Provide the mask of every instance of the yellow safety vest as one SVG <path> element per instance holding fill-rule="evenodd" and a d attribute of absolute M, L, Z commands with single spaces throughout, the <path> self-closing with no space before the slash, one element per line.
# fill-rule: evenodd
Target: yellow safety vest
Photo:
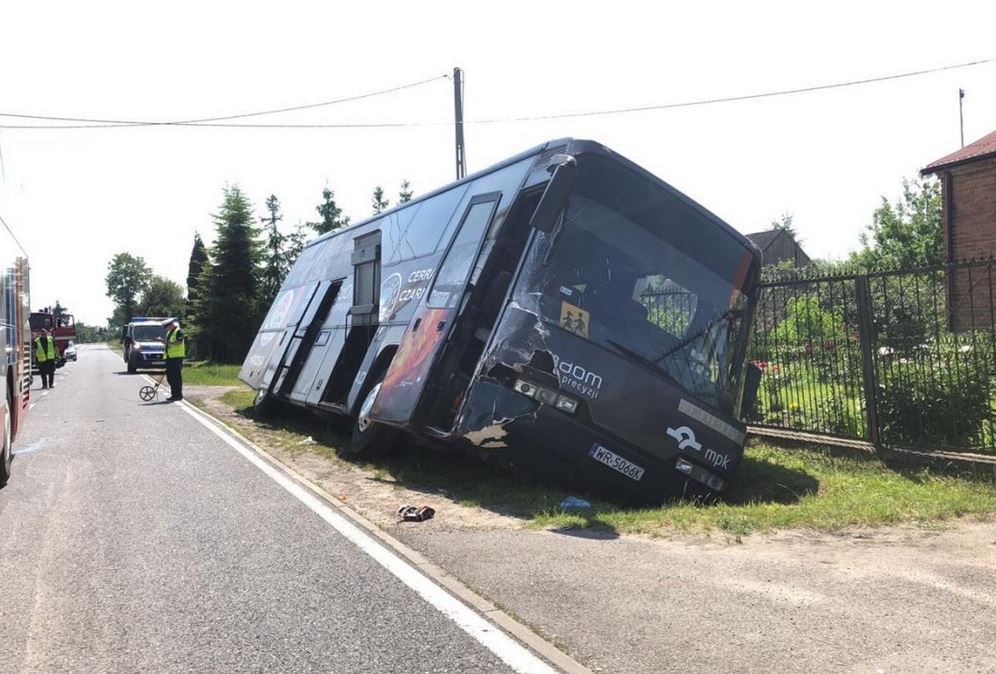
<path fill-rule="evenodd" d="M 56 353 L 55 340 L 51 335 L 43 339 L 47 340 L 47 348 L 43 347 L 42 337 L 35 338 L 36 358 L 38 363 L 43 363 L 52 360 L 56 360 Z"/>
<path fill-rule="evenodd" d="M 167 333 L 166 348 L 166 359 L 185 358 L 185 340 L 179 328 L 176 328 Z"/>

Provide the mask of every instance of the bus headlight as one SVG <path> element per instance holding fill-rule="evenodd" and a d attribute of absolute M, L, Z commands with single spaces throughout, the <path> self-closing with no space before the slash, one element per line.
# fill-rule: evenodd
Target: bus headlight
<path fill-rule="evenodd" d="M 560 395 L 557 399 L 555 408 L 573 415 L 577 410 L 578 406 L 578 401 L 565 395 Z"/>
<path fill-rule="evenodd" d="M 576 413 L 579 403 L 577 400 L 565 395 L 561 394 L 556 390 L 537 385 L 527 381 L 519 379 L 515 382 L 513 387 L 516 391 L 536 400 L 543 404 L 550 405 L 563 412 L 570 414 Z"/>
<path fill-rule="evenodd" d="M 517 380 L 514 385 L 514 390 L 530 397 L 535 397 L 537 392 L 538 387 L 530 383 L 523 380 Z"/>
<path fill-rule="evenodd" d="M 540 387 L 538 388 L 536 398 L 542 403 L 548 405 L 556 405 L 558 394 L 556 391 L 549 389 Z"/>

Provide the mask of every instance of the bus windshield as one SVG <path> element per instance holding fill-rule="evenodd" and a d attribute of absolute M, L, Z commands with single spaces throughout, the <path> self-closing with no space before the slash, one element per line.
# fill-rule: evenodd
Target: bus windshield
<path fill-rule="evenodd" d="M 705 213 L 651 181 L 600 155 L 582 155 L 579 159 L 578 180 L 558 227 L 539 244 L 520 289 L 539 302 L 539 315 L 544 322 L 613 351 L 621 357 L 660 374 L 700 400 L 732 415 L 738 398 L 748 325 L 749 281 L 757 273 L 753 254 Z"/>

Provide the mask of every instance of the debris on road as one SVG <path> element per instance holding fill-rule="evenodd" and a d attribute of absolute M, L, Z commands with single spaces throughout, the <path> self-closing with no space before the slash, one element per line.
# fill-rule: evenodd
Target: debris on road
<path fill-rule="evenodd" d="M 398 509 L 398 515 L 401 520 L 406 521 L 416 521 L 421 522 L 433 518 L 435 513 L 434 509 L 428 506 L 417 507 L 405 504 Z"/>
<path fill-rule="evenodd" d="M 570 496 L 559 503 L 560 508 L 567 510 L 590 509 L 591 505 L 589 501 L 576 497 Z"/>

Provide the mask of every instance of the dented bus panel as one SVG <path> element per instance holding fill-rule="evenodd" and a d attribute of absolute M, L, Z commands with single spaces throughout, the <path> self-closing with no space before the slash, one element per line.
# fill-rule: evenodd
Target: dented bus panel
<path fill-rule="evenodd" d="M 665 183 L 595 142 L 568 140 L 551 141 L 394 210 L 310 243 L 294 266 L 260 330 L 239 376 L 256 390 L 261 411 L 275 400 L 352 417 L 354 453 L 382 451 L 403 432 L 442 447 L 464 450 L 554 480 L 641 502 L 722 494 L 734 478 L 743 454 L 746 427 L 740 422 L 747 346 L 760 263 L 759 250 L 722 221 Z"/>

